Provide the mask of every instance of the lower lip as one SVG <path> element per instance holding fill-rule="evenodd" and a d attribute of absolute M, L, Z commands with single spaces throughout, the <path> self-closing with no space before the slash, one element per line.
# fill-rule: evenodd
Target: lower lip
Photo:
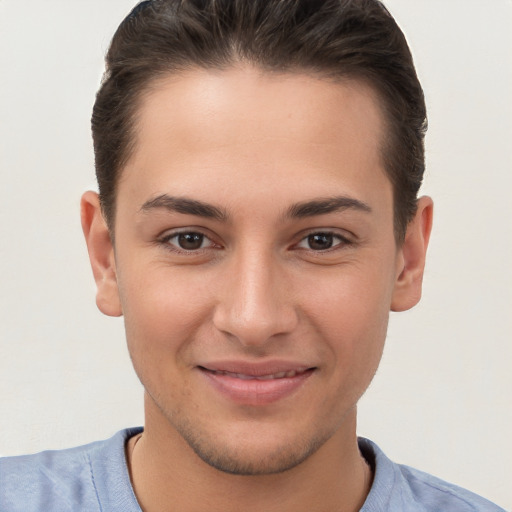
<path fill-rule="evenodd" d="M 309 378 L 313 374 L 314 369 L 309 370 L 293 377 L 263 380 L 253 379 L 247 380 L 221 374 L 217 374 L 207 370 L 200 369 L 201 372 L 215 389 L 233 402 L 245 405 L 266 405 L 282 399 L 296 392 Z"/>

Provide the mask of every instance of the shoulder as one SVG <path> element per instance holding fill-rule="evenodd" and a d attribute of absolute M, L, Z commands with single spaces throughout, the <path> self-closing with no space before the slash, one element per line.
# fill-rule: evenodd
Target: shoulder
<path fill-rule="evenodd" d="M 410 467 L 392 462 L 374 443 L 365 439 L 360 439 L 360 447 L 361 451 L 374 467 L 374 480 L 371 491 L 361 512 L 376 512 L 382 510 L 386 510 L 414 512 L 436 512 L 440 511 L 461 512 L 504 512 L 504 510 L 486 499 L 474 493 L 426 473 Z"/>
<path fill-rule="evenodd" d="M 465 489 L 413 468 L 403 465 L 397 465 L 415 498 L 425 504 L 426 510 L 454 510 L 463 512 L 474 512 L 478 511 L 493 512 L 505 512 L 501 508 L 482 497 Z"/>
<path fill-rule="evenodd" d="M 100 509 L 94 495 L 94 481 L 91 465 L 91 452 L 94 448 L 95 443 L 81 447 L 56 451 L 47 451 L 32 455 L 25 455 L 0 459 L 0 510 L 9 512 L 50 510 L 58 512 L 72 510 L 77 507 L 86 508 L 92 512 Z"/>
<path fill-rule="evenodd" d="M 116 473 L 125 471 L 124 455 L 120 461 L 120 454 L 124 454 L 124 440 L 132 434 L 131 430 L 125 430 L 120 432 L 110 439 L 70 449 L 42 452 L 37 454 L 0 458 L 0 511 L 5 512 L 37 512 L 48 511 L 55 512 L 82 511 L 93 512 L 102 510 L 101 497 L 106 469 L 109 465 L 123 463 Z"/>

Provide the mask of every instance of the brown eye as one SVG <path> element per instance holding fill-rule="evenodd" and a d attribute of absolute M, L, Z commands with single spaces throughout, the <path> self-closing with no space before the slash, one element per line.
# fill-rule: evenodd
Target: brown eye
<path fill-rule="evenodd" d="M 160 242 L 176 251 L 187 252 L 192 252 L 212 247 L 214 246 L 213 242 L 205 235 L 199 232 L 185 231 L 180 233 L 170 234 L 162 238 Z"/>
<path fill-rule="evenodd" d="M 202 248 L 205 237 L 199 233 L 182 233 L 176 236 L 177 242 L 180 248 L 186 250 L 196 250 Z"/>
<path fill-rule="evenodd" d="M 301 240 L 297 246 L 300 248 L 315 251 L 325 251 L 338 246 L 343 247 L 351 244 L 350 240 L 347 239 L 339 234 L 327 232 L 316 232 L 310 234 Z"/>
<path fill-rule="evenodd" d="M 309 248 L 315 250 L 325 250 L 330 248 L 333 246 L 334 238 L 332 234 L 322 233 L 313 234 L 308 236 L 307 239 Z"/>

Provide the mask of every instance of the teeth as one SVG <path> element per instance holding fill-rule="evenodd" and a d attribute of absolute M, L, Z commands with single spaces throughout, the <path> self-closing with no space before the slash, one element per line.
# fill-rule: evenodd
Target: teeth
<path fill-rule="evenodd" d="M 303 371 L 290 370 L 267 375 L 256 376 L 230 372 L 226 371 L 213 371 L 214 374 L 219 375 L 224 375 L 236 378 L 243 380 L 270 380 L 275 379 L 290 378 L 294 377 L 298 374 L 304 373 L 305 370 Z"/>
<path fill-rule="evenodd" d="M 232 375 L 233 375 L 240 379 L 245 380 L 252 380 L 255 378 L 252 376 L 241 374 L 231 374 Z M 225 373 L 229 375 L 231 373 L 227 372 Z"/>
<path fill-rule="evenodd" d="M 284 376 L 284 372 L 282 372 L 280 373 L 267 375 L 257 376 L 256 379 L 259 380 L 269 380 L 282 378 Z"/>

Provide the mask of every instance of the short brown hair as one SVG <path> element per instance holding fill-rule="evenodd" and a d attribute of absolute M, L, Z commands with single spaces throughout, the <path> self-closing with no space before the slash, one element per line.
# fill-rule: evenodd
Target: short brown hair
<path fill-rule="evenodd" d="M 223 69 L 241 61 L 247 61 L 263 69 L 282 72 L 303 71 L 335 79 L 345 77 L 363 80 L 371 85 L 379 94 L 388 128 L 382 148 L 384 166 L 393 187 L 395 236 L 399 242 L 403 239 L 407 225 L 416 211 L 417 195 L 424 172 L 424 137 L 427 125 L 424 97 L 404 35 L 382 3 L 377 0 L 150 0 L 139 3 L 117 29 L 106 57 L 106 71 L 94 105 L 92 123 L 97 178 L 103 212 L 111 231 L 114 226 L 116 187 L 120 175 L 134 148 L 136 115 L 141 95 L 157 77 L 193 67 Z"/>

